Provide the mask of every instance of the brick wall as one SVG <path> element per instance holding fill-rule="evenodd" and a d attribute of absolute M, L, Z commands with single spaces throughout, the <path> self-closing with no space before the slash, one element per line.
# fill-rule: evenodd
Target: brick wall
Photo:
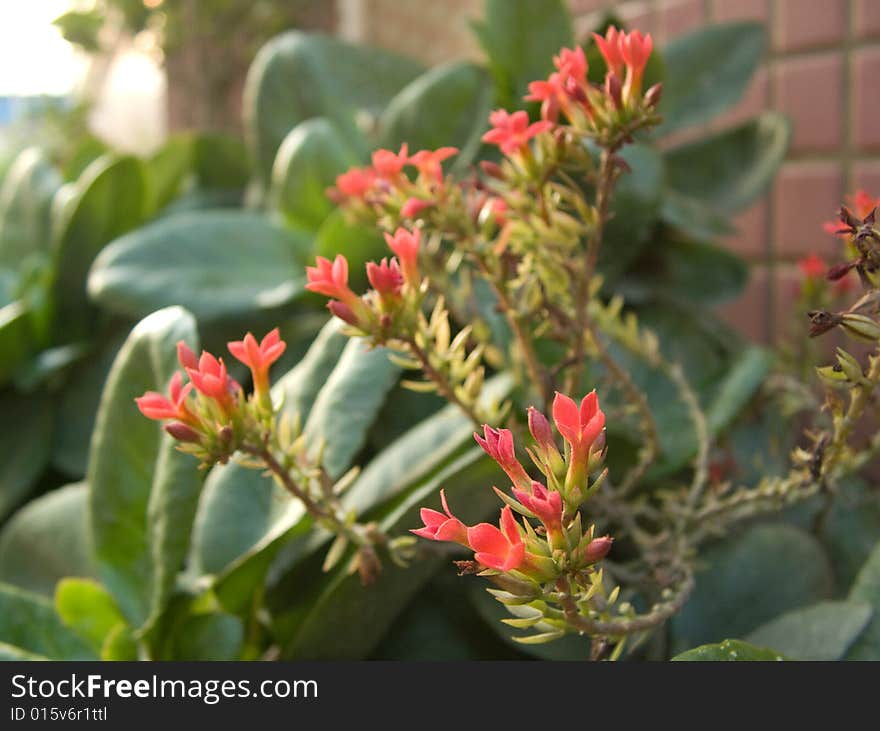
<path fill-rule="evenodd" d="M 722 308 L 723 316 L 756 341 L 771 342 L 783 331 L 791 315 L 789 304 L 798 279 L 794 261 L 813 250 L 832 257 L 838 249 L 835 241 L 821 231 L 821 222 L 831 219 L 844 194 L 860 186 L 880 197 L 880 103 L 880 0 L 640 0 L 620 3 L 606 0 L 569 0 L 580 37 L 587 32 L 602 9 L 612 9 L 629 25 L 652 33 L 660 44 L 708 23 L 745 19 L 761 20 L 768 27 L 769 47 L 767 58 L 740 104 L 724 116 L 720 126 L 741 121 L 766 108 L 786 113 L 795 125 L 791 151 L 770 193 L 736 218 L 738 232 L 724 243 L 753 263 L 750 282 L 741 299 Z M 480 12 L 482 0 L 340 0 L 347 6 L 359 5 L 359 39 L 393 48 L 434 63 L 457 57 L 479 55 L 466 21 Z"/>

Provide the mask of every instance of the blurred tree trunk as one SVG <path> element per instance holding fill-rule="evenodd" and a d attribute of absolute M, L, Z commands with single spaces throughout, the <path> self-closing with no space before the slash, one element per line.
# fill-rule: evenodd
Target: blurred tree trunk
<path fill-rule="evenodd" d="M 336 25 L 335 1 L 327 0 L 238 0 L 222 2 L 223 10 L 211 9 L 219 3 L 202 0 L 177 0 L 178 5 L 173 28 L 167 29 L 174 34 L 167 39 L 165 54 L 169 132 L 191 129 L 241 134 L 241 97 L 247 70 L 260 46 L 280 31 L 295 28 L 333 33 Z"/>

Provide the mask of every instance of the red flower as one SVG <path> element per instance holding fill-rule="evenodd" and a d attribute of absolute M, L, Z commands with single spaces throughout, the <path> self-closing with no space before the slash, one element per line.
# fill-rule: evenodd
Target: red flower
<path fill-rule="evenodd" d="M 441 181 L 443 176 L 441 162 L 458 153 L 458 148 L 452 147 L 442 147 L 434 151 L 426 150 L 422 150 L 416 153 L 409 159 L 409 163 L 415 166 L 418 170 L 420 174 L 437 182 Z"/>
<path fill-rule="evenodd" d="M 204 395 L 215 400 L 227 412 L 233 408 L 233 402 L 232 395 L 238 391 L 240 387 L 235 380 L 228 376 L 227 370 L 222 358 L 219 359 L 204 350 L 199 360 L 197 368 L 187 368 L 187 372 L 195 388 Z"/>
<path fill-rule="evenodd" d="M 379 264 L 368 262 L 366 266 L 367 277 L 371 285 L 379 294 L 382 299 L 395 298 L 399 296 L 404 280 L 396 259 L 392 257 L 390 261 L 384 257 Z"/>
<path fill-rule="evenodd" d="M 186 406 L 185 401 L 192 388 L 192 384 L 183 385 L 181 372 L 175 372 L 170 382 L 169 389 L 169 398 L 155 391 L 148 391 L 142 396 L 135 399 L 138 408 L 145 417 L 156 420 L 175 419 L 186 422 L 195 423 L 195 419 Z"/>
<path fill-rule="evenodd" d="M 541 115 L 542 119 L 553 122 L 557 121 L 560 108 L 567 96 L 559 74 L 554 72 L 545 80 L 538 80 L 529 83 L 528 88 L 530 93 L 523 98 L 527 101 L 541 101 Z"/>
<path fill-rule="evenodd" d="M 585 396 L 582 400 L 579 407 L 571 398 L 557 392 L 553 404 L 553 417 L 559 432 L 572 448 L 572 463 L 585 463 L 588 459 L 591 448 L 603 430 L 605 423 L 605 416 L 598 405 L 598 399 L 595 390 Z"/>
<path fill-rule="evenodd" d="M 550 533 L 554 533 L 560 529 L 562 524 L 563 504 L 562 495 L 558 492 L 548 490 L 541 482 L 533 481 L 530 492 L 514 488 L 513 492 L 519 502 L 538 517 Z"/>
<path fill-rule="evenodd" d="M 408 144 L 402 144 L 399 152 L 395 153 L 389 150 L 383 149 L 376 150 L 372 155 L 372 162 L 375 173 L 380 177 L 387 180 L 394 180 L 399 177 L 405 165 L 410 162 L 408 155 Z"/>
<path fill-rule="evenodd" d="M 860 219 L 867 217 L 876 207 L 880 206 L 880 198 L 875 199 L 863 189 L 858 189 L 855 194 L 851 196 L 847 196 L 847 201 L 854 210 L 855 215 Z M 844 221 L 837 219 L 833 221 L 828 221 L 822 224 L 823 230 L 832 235 L 838 235 L 846 238 L 849 234 L 849 227 Z"/>
<path fill-rule="evenodd" d="M 412 197 L 407 200 L 401 208 L 400 215 L 404 218 L 415 218 L 421 211 L 434 205 L 434 201 L 428 201 Z"/>
<path fill-rule="evenodd" d="M 362 168 L 353 168 L 342 174 L 336 178 L 336 188 L 344 197 L 363 198 L 372 186 L 376 177 L 376 172 L 371 168 L 366 167 Z"/>
<path fill-rule="evenodd" d="M 269 367 L 279 359 L 286 349 L 286 343 L 280 339 L 279 329 L 275 328 L 258 343 L 255 337 L 249 331 L 242 341 L 228 342 L 228 348 L 233 356 L 251 369 L 255 390 L 259 393 L 267 393 L 269 389 Z"/>
<path fill-rule="evenodd" d="M 418 265 L 418 256 L 420 245 L 420 230 L 416 229 L 411 233 L 402 227 L 397 229 L 393 235 L 385 233 L 385 240 L 389 247 L 397 256 L 406 282 L 413 288 L 417 288 L 421 281 Z"/>
<path fill-rule="evenodd" d="M 619 38 L 624 34 L 613 26 L 609 26 L 604 37 L 596 33 L 592 34 L 601 54 L 605 60 L 608 70 L 617 75 L 618 77 L 623 78 L 624 74 L 624 60 Z"/>
<path fill-rule="evenodd" d="M 423 528 L 410 530 L 416 535 L 431 540 L 453 542 L 469 547 L 467 528 L 462 522 L 451 513 L 446 500 L 445 491 L 441 489 L 440 493 L 442 506 L 445 514 L 428 508 L 421 508 L 420 516 L 424 524 Z"/>
<path fill-rule="evenodd" d="M 586 84 L 586 77 L 588 66 L 585 54 L 582 48 L 578 46 L 574 49 L 562 48 L 558 55 L 554 56 L 553 60 L 563 82 L 571 79 L 580 84 Z"/>
<path fill-rule="evenodd" d="M 498 145 L 505 154 L 510 155 L 518 152 L 526 148 L 529 140 L 539 134 L 553 128 L 553 123 L 548 120 L 541 121 L 529 124 L 527 112 L 521 110 L 510 114 L 505 110 L 500 109 L 491 113 L 489 118 L 493 128 L 483 135 L 482 140 L 489 143 Z"/>
<path fill-rule="evenodd" d="M 511 431 L 507 429 L 495 429 L 487 425 L 483 426 L 485 438 L 475 433 L 474 437 L 478 443 L 489 456 L 498 463 L 512 481 L 516 487 L 527 491 L 531 490 L 532 481 L 515 456 L 513 437 Z"/>
<path fill-rule="evenodd" d="M 305 289 L 342 301 L 352 309 L 356 310 L 359 299 L 348 286 L 348 263 L 344 255 L 338 254 L 332 263 L 323 257 L 316 257 L 316 267 L 306 267 L 308 282 Z"/>
<path fill-rule="evenodd" d="M 817 254 L 812 254 L 803 258 L 798 261 L 798 266 L 805 278 L 810 279 L 822 279 L 825 275 L 827 271 L 827 267 L 824 261 Z"/>
<path fill-rule="evenodd" d="M 510 507 L 506 505 L 501 512 L 500 529 L 488 523 L 481 523 L 475 526 L 467 528 L 467 542 L 475 553 L 475 559 L 484 566 L 501 571 L 508 571 L 513 570 L 521 566 L 525 558 L 525 546 Z"/>

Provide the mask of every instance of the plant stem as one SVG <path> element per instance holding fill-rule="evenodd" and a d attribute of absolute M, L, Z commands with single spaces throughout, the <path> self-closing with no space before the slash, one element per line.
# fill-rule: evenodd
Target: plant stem
<path fill-rule="evenodd" d="M 327 508 L 321 505 L 311 498 L 307 492 L 300 487 L 287 470 L 277 460 L 267 445 L 263 444 L 258 446 L 244 445 L 242 451 L 260 459 L 272 473 L 280 484 L 292 495 L 301 501 L 312 516 L 316 518 L 336 522 L 336 516 Z"/>
<path fill-rule="evenodd" d="M 425 375 L 434 382 L 440 394 L 449 402 L 454 404 L 479 428 L 483 425 L 483 421 L 472 407 L 463 402 L 456 394 L 454 388 L 447 378 L 431 364 L 427 353 L 416 343 L 415 338 L 411 338 L 404 341 L 419 362 Z"/>

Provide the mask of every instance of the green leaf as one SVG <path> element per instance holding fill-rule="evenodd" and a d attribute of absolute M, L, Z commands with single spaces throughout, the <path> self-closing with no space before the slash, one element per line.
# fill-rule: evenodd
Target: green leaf
<path fill-rule="evenodd" d="M 445 146 L 459 147 L 459 154 L 450 161 L 455 169 L 462 169 L 472 162 L 480 147 L 482 133 L 487 129 L 487 119 L 493 103 L 493 90 L 489 77 L 483 69 L 471 63 L 456 62 L 433 68 L 413 81 L 390 102 L 380 121 L 380 142 L 382 147 L 396 150 L 404 143 L 408 143 L 411 153 L 423 149 L 433 150 Z"/>
<path fill-rule="evenodd" d="M 785 523 L 756 525 L 710 546 L 701 555 L 701 568 L 693 594 L 678 615 L 671 620 L 670 627 L 672 653 L 679 653 L 697 645 L 719 641 L 730 636 L 742 637 L 783 612 L 812 604 L 830 596 L 834 583 L 827 557 L 818 542 L 806 532 Z"/>
<path fill-rule="evenodd" d="M 344 212 L 340 209 L 332 212 L 323 223 L 317 233 L 315 241 L 315 254 L 333 260 L 338 253 L 345 255 L 349 263 L 350 285 L 356 292 L 368 285 L 365 271 L 366 263 L 388 255 L 388 248 L 378 228 L 361 224 L 348 222 Z"/>
<path fill-rule="evenodd" d="M 132 401 L 149 389 L 164 392 L 173 373 L 177 370 L 176 343 L 182 339 L 196 351 L 197 336 L 194 318 L 182 308 L 167 308 L 151 315 L 136 325 L 118 354 L 105 384 L 93 434 L 88 472 L 91 528 L 100 578 L 113 595 L 130 624 L 137 629 L 149 624 L 159 615 L 173 590 L 175 579 L 188 550 L 190 531 L 202 482 L 194 459 L 176 450 L 173 439 L 162 431 L 160 426 L 142 416 Z"/>
<path fill-rule="evenodd" d="M 317 229 L 334 209 L 334 205 L 326 195 L 326 189 L 333 185 L 337 176 L 360 161 L 346 139 L 331 122 L 323 118 L 312 118 L 297 125 L 285 138 L 278 150 L 272 170 L 272 186 L 270 197 L 275 208 L 280 211 L 292 226 L 312 230 Z"/>
<path fill-rule="evenodd" d="M 600 251 L 599 266 L 608 283 L 612 283 L 635 259 L 648 243 L 658 215 L 664 189 L 665 173 L 663 160 L 659 153 L 645 145 L 635 144 L 626 147 L 620 154 L 632 170 L 621 177 L 614 193 L 611 204 L 612 217 L 605 230 L 605 243 Z"/>
<path fill-rule="evenodd" d="M 237 137 L 218 133 L 202 132 L 193 137 L 193 164 L 197 187 L 206 190 L 232 190 L 244 188 L 250 177 L 250 167 L 247 150 L 243 142 Z"/>
<path fill-rule="evenodd" d="M 844 601 L 826 601 L 807 607 L 787 612 L 754 630 L 746 637 L 747 641 L 757 645 L 772 646 L 790 659 L 801 660 L 831 661 L 841 659 L 867 625 L 873 613 L 871 605 L 866 602 Z"/>
<path fill-rule="evenodd" d="M 745 285 L 748 277 L 748 267 L 742 259 L 727 249 L 710 244 L 685 240 L 666 240 L 659 238 L 654 246 L 644 252 L 634 270 L 628 273 L 615 289 L 624 296 L 628 304 L 640 304 L 650 299 L 664 298 L 709 305 L 715 305 L 735 297 Z"/>
<path fill-rule="evenodd" d="M 103 346 L 91 352 L 86 359 L 71 370 L 64 391 L 60 398 L 54 433 L 51 445 L 51 458 L 52 466 L 74 478 L 81 478 L 86 473 L 91 436 L 103 387 L 113 362 L 125 338 L 117 335 L 108 340 Z"/>
<path fill-rule="evenodd" d="M 164 217 L 113 242 L 96 260 L 89 277 L 89 294 L 96 303 L 114 312 L 139 317 L 162 307 L 178 304 L 191 310 L 196 317 L 210 319 L 281 306 L 303 292 L 305 276 L 302 259 L 308 244 L 301 236 L 287 230 L 258 213 L 214 210 Z"/>
<path fill-rule="evenodd" d="M 0 187 L 0 266 L 19 270 L 27 258 L 48 250 L 50 243 L 50 211 L 53 198 L 63 182 L 61 176 L 42 151 L 36 148 L 28 148 L 17 156 Z"/>
<path fill-rule="evenodd" d="M 0 535 L 0 581 L 51 597 L 58 581 L 67 576 L 94 576 L 96 572 L 88 526 L 88 490 L 86 484 L 78 483 L 56 489 L 34 500 L 12 516 Z"/>
<path fill-rule="evenodd" d="M 56 587 L 54 601 L 56 612 L 64 624 L 92 647 L 95 652 L 100 655 L 102 647 L 110 634 L 124 619 L 112 597 L 102 585 L 95 580 L 76 578 L 67 578 L 61 580 Z"/>
<path fill-rule="evenodd" d="M 83 50 L 89 53 L 97 53 L 101 49 L 100 38 L 100 32 L 107 20 L 106 15 L 100 9 L 92 9 L 84 11 L 72 10 L 64 13 L 53 20 L 51 24 L 59 29 L 64 39 L 70 43 L 80 46 Z"/>
<path fill-rule="evenodd" d="M 0 643 L 11 646 L 24 652 L 58 660 L 86 660 L 95 659 L 94 655 L 84 643 L 62 624 L 49 601 L 43 597 L 6 584 L 0 584 Z"/>
<path fill-rule="evenodd" d="M 180 193 L 192 170 L 194 154 L 194 142 L 189 134 L 176 134 L 166 140 L 162 147 L 146 160 L 145 164 L 150 193 L 150 200 L 147 210 L 160 211 Z"/>
<path fill-rule="evenodd" d="M 55 330 L 61 342 L 71 342 L 87 327 L 88 305 L 86 294 L 86 280 L 89 269 L 94 259 L 107 243 L 139 225 L 143 220 L 147 202 L 147 184 L 144 163 L 133 157 L 112 158 L 104 157 L 91 164 L 75 184 L 71 197 L 62 205 L 55 222 L 53 250 L 53 265 L 54 269 L 53 298 L 56 316 Z"/>
<path fill-rule="evenodd" d="M 774 650 L 759 647 L 737 640 L 728 639 L 720 643 L 703 645 L 682 653 L 672 658 L 672 661 L 702 661 L 706 662 L 727 661 L 782 661 L 787 659 Z"/>
<path fill-rule="evenodd" d="M 386 563 L 376 582 L 365 587 L 357 576 L 346 573 L 347 561 L 343 560 L 338 568 L 326 575 L 312 575 L 308 583 L 292 581 L 299 589 L 281 593 L 274 599 L 285 612 L 277 616 L 276 631 L 283 644 L 283 657 L 301 660 L 358 659 L 368 655 L 392 625 L 395 619 L 421 587 L 445 561 L 439 555 L 421 559 L 404 569 Z M 497 499 L 488 487 L 500 477 L 497 466 L 475 447 L 422 484 L 418 484 L 377 517 L 382 528 L 391 535 L 398 535 L 419 524 L 418 509 L 427 502 L 437 502 L 436 494 L 441 487 L 446 488 L 448 498 L 457 514 L 466 522 L 482 519 L 491 506 L 497 506 Z"/>
<path fill-rule="evenodd" d="M 104 661 L 135 661 L 139 659 L 139 649 L 130 627 L 124 623 L 119 623 L 110 630 L 101 648 L 100 659 Z"/>
<path fill-rule="evenodd" d="M 28 652 L 12 645 L 6 643 L 0 642 L 0 662 L 27 661 L 46 661 L 51 659 L 43 655 Z"/>
<path fill-rule="evenodd" d="M 859 573 L 849 593 L 849 601 L 867 602 L 873 607 L 873 615 L 869 625 L 848 652 L 847 659 L 854 660 L 880 660 L 880 543 L 879 541 Z"/>
<path fill-rule="evenodd" d="M 0 308 L 0 385 L 5 384 L 13 378 L 23 365 L 33 354 L 37 347 L 36 336 L 33 325 L 30 308 L 24 301 L 18 300 Z"/>
<path fill-rule="evenodd" d="M 758 117 L 741 125 L 669 150 L 665 154 L 670 188 L 699 200 L 724 213 L 731 213 L 745 208 L 767 190 L 787 153 L 791 136 L 791 125 L 781 113 L 765 112 Z"/>
<path fill-rule="evenodd" d="M 361 340 L 351 339 L 343 351 L 338 363 L 319 392 L 304 427 L 305 442 L 313 446 L 324 444 L 322 453 L 324 467 L 332 477 L 340 477 L 350 466 L 355 456 L 366 443 L 367 434 L 384 402 L 387 394 L 397 381 L 401 368 L 391 362 L 386 348 L 370 348 Z"/>
<path fill-rule="evenodd" d="M 0 465 L 0 520 L 22 503 L 45 468 L 48 461 L 54 418 L 52 406 L 48 396 L 42 393 L 22 394 L 8 391 L 0 395 L 0 411 L 3 415 L 0 425 L 0 441 L 6 454 Z"/>
<path fill-rule="evenodd" d="M 659 111 L 664 121 L 658 130 L 658 134 L 665 134 L 677 129 L 706 122 L 738 102 L 763 57 L 766 43 L 765 32 L 761 24 L 756 22 L 737 22 L 710 26 L 671 41 L 665 48 L 666 76 Z"/>
<path fill-rule="evenodd" d="M 399 91 L 423 71 L 423 67 L 411 60 L 382 50 L 353 45 L 322 35 L 293 31 L 282 34 L 263 46 L 251 66 L 245 86 L 243 110 L 247 141 L 260 181 L 268 185 L 277 150 L 289 131 L 305 120 L 314 117 L 327 117 L 346 134 L 355 134 L 354 117 L 359 112 L 376 117 Z"/>
<path fill-rule="evenodd" d="M 573 46 L 574 34 L 571 17 L 564 3 L 559 0 L 548 0 L 538 3 L 531 0 L 486 0 L 484 20 L 474 22 L 473 27 L 488 58 L 489 68 L 495 80 L 497 103 L 504 108 L 519 108 L 530 81 L 546 78 L 553 68 L 552 57 L 564 46 Z"/>
<path fill-rule="evenodd" d="M 268 550 L 273 538 L 281 536 L 303 517 L 302 506 L 272 480 L 257 470 L 248 469 L 236 464 L 213 467 L 206 480 L 193 531 L 193 565 L 198 573 L 217 574 L 241 556 L 246 561 L 245 554 L 261 549 Z M 299 364 L 277 381 L 273 389 L 273 397 L 283 401 L 283 411 L 292 418 L 298 414 L 302 420 L 307 418 L 321 388 L 349 340 L 339 330 L 339 321 L 334 318 L 329 321 Z"/>
<path fill-rule="evenodd" d="M 244 639 L 244 629 L 241 620 L 233 615 L 218 612 L 207 614 L 200 614 L 190 617 L 180 625 L 174 637 L 174 659 L 178 661 L 229 661 L 239 659 Z"/>
<path fill-rule="evenodd" d="M 712 434 L 717 435 L 736 417 L 759 388 L 772 365 L 774 357 L 771 352 L 756 346 L 751 346 L 742 350 L 733 361 L 723 380 L 719 384 L 706 411 L 707 422 Z"/>
<path fill-rule="evenodd" d="M 659 212 L 661 220 L 689 236 L 699 240 L 709 240 L 728 235 L 736 230 L 725 215 L 711 206 L 697 199 L 679 193 L 671 189 L 666 189 Z"/>

